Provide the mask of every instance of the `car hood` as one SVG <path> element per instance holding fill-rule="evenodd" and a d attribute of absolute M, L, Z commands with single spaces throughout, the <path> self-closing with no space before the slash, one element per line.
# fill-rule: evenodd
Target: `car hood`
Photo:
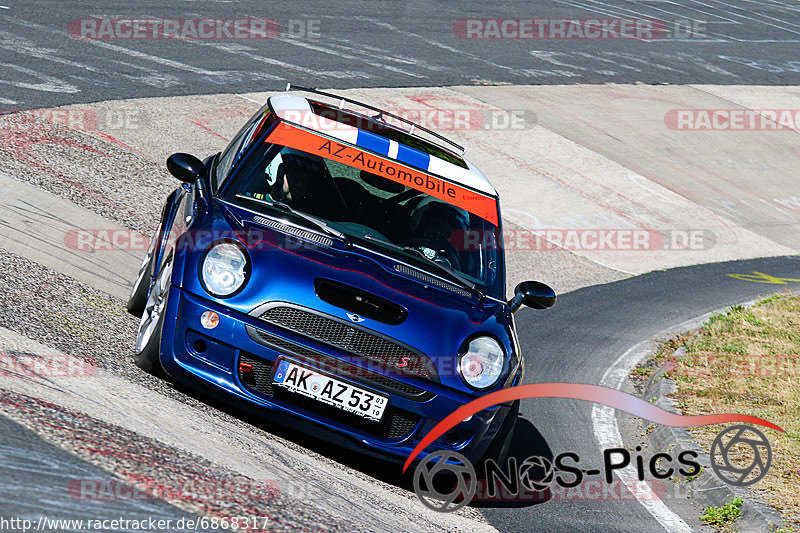
<path fill-rule="evenodd" d="M 393 269 L 399 261 L 335 241 L 330 245 L 323 245 L 296 238 L 280 230 L 264 224 L 265 220 L 250 210 L 214 201 L 215 206 L 202 218 L 193 223 L 190 232 L 196 235 L 206 231 L 212 236 L 205 245 L 189 247 L 180 252 L 183 266 L 180 283 L 184 289 L 246 314 L 271 302 L 285 302 L 317 311 L 352 323 L 348 310 L 323 300 L 317 293 L 315 283 L 320 280 L 328 280 L 369 293 L 405 309 L 407 314 L 401 324 L 391 324 L 369 318 L 360 317 L 359 327 L 369 329 L 420 351 L 432 358 L 443 383 L 464 388 L 455 372 L 453 361 L 464 341 L 475 335 L 483 333 L 495 337 L 510 355 L 514 350 L 510 330 L 510 316 L 507 306 L 488 300 L 481 302 L 474 296 L 468 298 L 445 289 L 427 285 L 422 281 L 402 274 Z M 215 298 L 206 292 L 199 280 L 198 272 L 207 244 L 223 237 L 239 241 L 247 251 L 251 264 L 250 278 L 239 294 L 223 299 Z"/>

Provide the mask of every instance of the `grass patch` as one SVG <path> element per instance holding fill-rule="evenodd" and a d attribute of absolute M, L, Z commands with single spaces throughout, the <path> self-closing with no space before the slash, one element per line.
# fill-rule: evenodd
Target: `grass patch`
<path fill-rule="evenodd" d="M 769 438 L 773 453 L 773 463 L 766 477 L 751 487 L 751 491 L 764 501 L 781 510 L 790 523 L 800 527 L 800 396 L 800 297 L 780 294 L 763 300 L 749 308 L 735 306 L 710 317 L 699 332 L 672 340 L 659 350 L 661 360 L 674 363 L 665 376 L 677 382 L 676 402 L 685 414 L 739 413 L 760 416 L 786 429 L 786 434 L 759 427 Z M 707 451 L 718 432 L 729 425 L 725 424 L 690 429 L 693 436 Z M 672 355 L 680 346 L 685 348 L 685 355 L 679 358 Z M 709 517 L 715 520 L 722 515 L 707 511 Z"/>
<path fill-rule="evenodd" d="M 732 525 L 739 517 L 741 513 L 740 508 L 743 501 L 741 498 L 732 498 L 730 501 L 719 507 L 714 507 L 710 506 L 706 508 L 705 512 L 700 519 L 706 522 L 713 527 L 719 530 L 728 531 L 732 529 Z"/>

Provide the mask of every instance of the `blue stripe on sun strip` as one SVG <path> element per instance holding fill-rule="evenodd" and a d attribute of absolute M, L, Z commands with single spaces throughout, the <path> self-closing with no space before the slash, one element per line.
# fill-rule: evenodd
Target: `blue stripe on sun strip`
<path fill-rule="evenodd" d="M 379 154 L 388 155 L 390 144 L 389 140 L 380 136 L 360 130 L 359 129 L 356 141 L 356 145 L 362 148 L 370 150 Z"/>
<path fill-rule="evenodd" d="M 429 168 L 430 156 L 427 154 L 418 150 L 399 144 L 398 153 L 396 159 L 399 161 L 403 162 L 420 169 L 426 170 Z"/>

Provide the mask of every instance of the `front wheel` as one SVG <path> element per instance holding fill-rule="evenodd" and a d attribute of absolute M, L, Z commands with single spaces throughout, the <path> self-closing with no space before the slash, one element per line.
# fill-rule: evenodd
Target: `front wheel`
<path fill-rule="evenodd" d="M 496 464 L 500 465 L 504 463 L 506 459 L 513 438 L 520 407 L 520 400 L 516 400 L 512 405 L 506 417 L 492 442 L 479 462 L 483 467 L 488 459 L 492 459 Z"/>
<path fill-rule="evenodd" d="M 157 373 L 161 368 L 159 353 L 164 317 L 170 285 L 172 269 L 171 260 L 163 265 L 156 280 L 152 285 L 139 324 L 134 349 L 134 362 L 140 368 L 151 373 Z"/>

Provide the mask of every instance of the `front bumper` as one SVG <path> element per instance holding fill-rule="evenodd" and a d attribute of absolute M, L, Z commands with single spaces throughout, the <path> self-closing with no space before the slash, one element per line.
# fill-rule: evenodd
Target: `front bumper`
<path fill-rule="evenodd" d="M 335 435 L 338 444 L 381 458 L 401 462 L 405 460 L 422 437 L 440 421 L 464 404 L 474 399 L 471 395 L 420 378 L 392 376 L 388 381 L 364 365 L 360 374 L 330 373 L 330 367 L 299 356 L 299 350 L 281 347 L 305 347 L 311 353 L 323 353 L 328 360 L 341 355 L 310 339 L 301 337 L 172 286 L 167 303 L 161 341 L 161 363 L 165 370 L 177 381 L 228 400 L 235 398 L 243 401 L 238 403 L 262 416 L 287 415 L 292 418 L 291 426 L 329 441 Z M 338 409 L 271 386 L 272 373 L 279 358 L 284 358 L 390 398 L 381 423 L 371 422 Z M 429 446 L 426 453 L 442 449 L 457 450 L 472 461 L 479 459 L 488 447 L 504 420 L 510 407 L 502 405 L 478 413 Z M 211 331 L 200 325 L 200 317 L 205 310 L 215 311 L 220 317 L 219 325 Z M 240 372 L 240 362 L 255 366 L 255 377 Z M 343 364 L 352 366 L 357 362 L 349 357 Z M 423 395 L 409 394 L 409 391 L 423 391 Z M 517 384 L 519 374 L 511 384 Z"/>

